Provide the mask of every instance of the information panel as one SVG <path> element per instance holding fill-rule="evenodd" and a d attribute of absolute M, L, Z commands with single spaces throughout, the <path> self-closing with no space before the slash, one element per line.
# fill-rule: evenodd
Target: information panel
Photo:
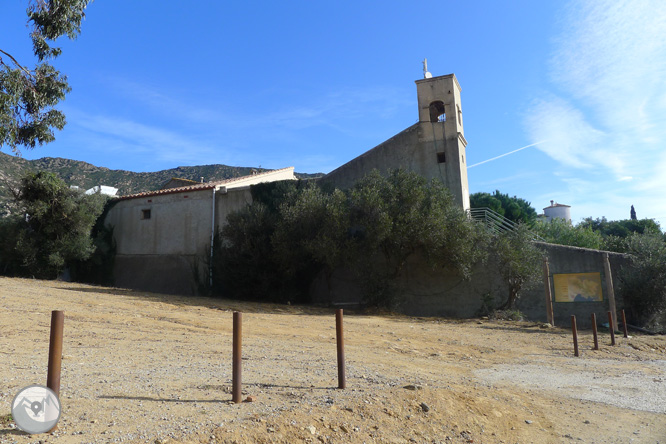
<path fill-rule="evenodd" d="M 597 272 L 591 273 L 553 274 L 555 297 L 555 302 L 599 302 L 603 300 L 601 282 L 601 273 Z"/>

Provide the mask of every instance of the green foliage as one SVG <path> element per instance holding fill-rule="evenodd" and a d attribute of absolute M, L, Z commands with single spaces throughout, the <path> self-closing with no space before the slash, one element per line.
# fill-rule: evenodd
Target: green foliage
<path fill-rule="evenodd" d="M 536 211 L 529 202 L 521 198 L 515 196 L 511 197 L 507 194 L 504 194 L 497 190 L 492 194 L 481 192 L 475 193 L 470 195 L 470 206 L 473 208 L 488 208 L 498 213 L 508 219 L 516 223 L 524 223 L 530 225 L 535 221 L 537 215 Z"/>
<path fill-rule="evenodd" d="M 79 260 L 73 260 L 70 264 L 71 277 L 74 281 L 100 285 L 113 285 L 113 270 L 115 262 L 116 244 L 113 237 L 114 227 L 105 225 L 104 222 L 109 211 L 117 202 L 105 198 L 105 204 L 102 213 L 98 216 L 90 235 L 92 240 L 94 251 L 87 259 Z"/>
<path fill-rule="evenodd" d="M 278 213 L 281 205 L 288 201 L 292 201 L 298 191 L 308 185 L 308 181 L 296 181 L 286 180 L 284 181 L 268 182 L 252 185 L 250 190 L 252 196 L 253 202 L 263 204 L 270 213 L 274 214 Z"/>
<path fill-rule="evenodd" d="M 653 317 L 666 309 L 666 245 L 662 236 L 657 233 L 649 232 L 644 234 L 632 233 L 625 240 L 626 253 L 631 254 L 631 267 L 622 269 L 620 276 L 620 292 L 626 303 L 630 305 L 639 321 L 643 323 L 650 323 Z"/>
<path fill-rule="evenodd" d="M 280 206 L 280 218 L 272 242 L 275 252 L 283 265 L 283 270 L 289 276 L 293 275 L 301 269 L 304 263 L 311 262 L 327 269 L 329 273 L 343 261 L 348 247 L 348 237 L 347 233 L 348 219 L 346 196 L 342 191 L 336 189 L 330 194 L 325 194 L 316 184 L 311 183 L 296 196 L 293 202 L 287 201 Z"/>
<path fill-rule="evenodd" d="M 0 218 L 0 275 L 18 275 L 21 271 L 20 266 L 20 262 L 15 251 L 16 241 L 19 235 L 23 220 L 20 216 L 9 216 L 11 217 Z"/>
<path fill-rule="evenodd" d="M 240 211 L 229 215 L 226 224 L 214 239 L 213 275 L 214 279 L 211 292 L 216 295 L 245 300 L 257 300 L 277 302 L 307 302 L 307 288 L 309 276 L 313 274 L 315 265 L 304 261 L 293 264 L 282 263 L 275 253 L 273 242 L 274 235 L 281 217 L 281 207 L 289 202 L 293 202 L 298 194 L 308 183 L 304 181 L 282 181 L 252 185 L 253 204 Z"/>
<path fill-rule="evenodd" d="M 234 297 L 307 301 L 309 285 L 316 275 L 323 271 L 328 283 L 334 269 L 344 266 L 356 272 L 368 303 L 376 305 L 391 305 L 398 296 L 394 283 L 409 257 L 421 251 L 433 268 L 446 267 L 456 270 L 465 277 L 470 276 L 472 264 L 484 256 L 483 250 L 474 247 L 485 235 L 480 226 L 470 221 L 442 185 L 436 182 L 429 183 L 418 175 L 397 170 L 384 177 L 373 171 L 349 191 L 323 190 L 315 183 L 253 187 L 254 204 L 243 211 L 231 215 L 221 234 L 220 259 L 214 275 L 222 276 L 222 293 Z"/>
<path fill-rule="evenodd" d="M 555 218 L 550 221 L 537 221 L 531 228 L 533 232 L 541 237 L 547 242 L 556 244 L 574 246 L 586 248 L 597 249 L 602 248 L 604 241 L 600 233 L 593 231 L 590 226 L 582 225 L 573 226 L 570 222 L 560 218 Z"/>
<path fill-rule="evenodd" d="M 354 237 L 349 263 L 366 278 L 361 281 L 367 285 L 366 292 L 368 302 L 378 305 L 396 303 L 396 289 L 391 285 L 400 274 L 409 257 L 420 252 L 433 269 L 446 268 L 456 271 L 465 278 L 470 278 L 472 265 L 486 256 L 483 250 L 476 247 L 487 233 L 477 224 L 471 222 L 464 213 L 454 202 L 448 190 L 438 181 L 428 182 L 417 174 L 397 170 L 384 177 L 375 171 L 364 178 L 350 191 L 350 226 Z M 377 261 L 375 255 L 367 252 L 375 252 L 381 254 L 381 261 Z"/>
<path fill-rule="evenodd" d="M 508 296 L 506 301 L 500 308 L 506 310 L 513 309 L 520 296 L 521 291 L 531 288 L 538 284 L 541 276 L 540 267 L 543 256 L 543 252 L 532 242 L 533 236 L 525 224 L 519 224 L 514 231 L 505 231 L 493 237 L 491 245 L 491 253 L 495 258 L 499 272 L 508 289 Z"/>
<path fill-rule="evenodd" d="M 42 278 L 54 278 L 74 261 L 86 260 L 94 252 L 94 245 L 90 235 L 91 229 L 104 207 L 107 197 L 98 195 L 86 195 L 68 188 L 66 184 L 52 174 L 46 173 L 28 174 L 22 180 L 17 201 L 25 217 L 14 217 L 3 223 L 2 231 L 10 233 L 8 237 L 4 237 L 3 250 L 0 256 L 5 262 L 3 267 L 14 273 Z"/>
<path fill-rule="evenodd" d="M 45 60 L 56 58 L 62 53 L 59 47 L 52 47 L 49 43 L 64 35 L 72 39 L 78 36 L 85 9 L 91 0 L 34 0 L 27 10 L 28 22 L 32 24 L 31 38 L 34 52 L 40 62 L 31 70 L 22 65 L 9 53 L 0 48 L 0 146 L 9 145 L 14 153 L 19 153 L 18 146 L 34 147 L 54 140 L 53 129 L 62 129 L 65 124 L 65 117 L 63 113 L 52 108 L 61 101 L 70 90 L 66 77 Z"/>
<path fill-rule="evenodd" d="M 282 276 L 282 269 L 273 251 L 271 240 L 277 224 L 278 216 L 268 210 L 267 206 L 261 203 L 256 203 L 241 211 L 230 214 L 224 227 L 214 241 L 213 274 L 214 279 L 212 290 L 213 294 L 237 299 L 279 302 L 293 301 L 304 302 L 292 289 L 296 284 L 294 279 L 288 280 Z"/>
<path fill-rule="evenodd" d="M 614 252 L 623 253 L 627 252 L 627 237 L 621 237 L 613 235 L 608 235 L 610 236 L 602 237 L 603 241 L 600 249 Z"/>
<path fill-rule="evenodd" d="M 600 233 L 603 237 L 612 236 L 616 236 L 624 239 L 632 233 L 662 233 L 660 225 L 655 221 L 651 219 L 643 219 L 639 220 L 633 219 L 629 219 L 614 221 L 609 221 L 604 217 L 595 219 L 588 217 L 583 220 L 578 226 L 589 227 L 593 230 Z"/>
<path fill-rule="evenodd" d="M 33 42 L 34 52 L 40 61 L 58 56 L 62 53 L 60 48 L 50 46 L 47 40 L 54 41 L 65 34 L 71 39 L 76 39 L 80 32 L 81 23 L 85 15 L 84 11 L 91 0 L 53 0 L 47 1 L 35 0 L 27 10 L 29 21 L 33 21 L 33 29 L 30 36 Z"/>

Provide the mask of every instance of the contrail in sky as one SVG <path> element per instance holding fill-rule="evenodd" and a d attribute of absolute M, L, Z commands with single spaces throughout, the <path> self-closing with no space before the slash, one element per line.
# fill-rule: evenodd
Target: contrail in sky
<path fill-rule="evenodd" d="M 536 145 L 546 142 L 548 140 L 544 140 L 537 142 L 517 149 L 501 155 L 497 156 L 493 158 L 489 159 L 483 161 L 467 167 L 468 169 L 488 162 L 498 159 L 517 152 Z"/>

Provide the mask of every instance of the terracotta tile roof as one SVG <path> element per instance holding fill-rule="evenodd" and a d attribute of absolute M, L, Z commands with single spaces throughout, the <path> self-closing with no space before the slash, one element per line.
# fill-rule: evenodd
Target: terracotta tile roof
<path fill-rule="evenodd" d="M 173 177 L 163 183 L 160 189 L 177 188 L 177 187 L 190 186 L 201 183 L 193 180 L 182 178 L 177 177 Z M 179 186 L 169 186 L 177 184 Z"/>
<path fill-rule="evenodd" d="M 230 184 L 250 178 L 254 178 L 269 175 L 273 173 L 291 169 L 292 167 L 289 167 L 280 169 L 267 171 L 261 173 L 249 175 L 217 181 L 204 183 L 198 183 L 195 185 L 145 192 L 122 196 L 114 198 L 113 200 L 126 200 L 147 197 L 195 191 L 217 188 L 221 186 Z"/>

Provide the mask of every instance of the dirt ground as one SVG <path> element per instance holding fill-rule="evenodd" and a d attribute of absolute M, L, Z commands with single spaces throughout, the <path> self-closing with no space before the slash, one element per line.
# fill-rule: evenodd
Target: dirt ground
<path fill-rule="evenodd" d="M 580 358 L 574 357 L 570 331 L 529 322 L 419 318 L 344 312 L 348 389 L 337 390 L 335 318 L 333 309 L 242 303 L 211 299 L 169 296 L 60 282 L 0 278 L 0 443 L 26 443 L 143 442 L 148 443 L 560 443 L 666 443 L 666 338 L 649 336 L 618 337 L 618 344 L 611 348 L 608 333 L 601 333 L 599 351 L 592 351 L 591 331 L 580 331 Z M 23 386 L 46 383 L 50 310 L 64 310 L 65 316 L 61 390 L 62 415 L 55 433 L 30 435 L 16 429 L 9 415 L 13 398 Z M 243 393 L 254 401 L 231 404 L 232 310 L 243 311 Z"/>

